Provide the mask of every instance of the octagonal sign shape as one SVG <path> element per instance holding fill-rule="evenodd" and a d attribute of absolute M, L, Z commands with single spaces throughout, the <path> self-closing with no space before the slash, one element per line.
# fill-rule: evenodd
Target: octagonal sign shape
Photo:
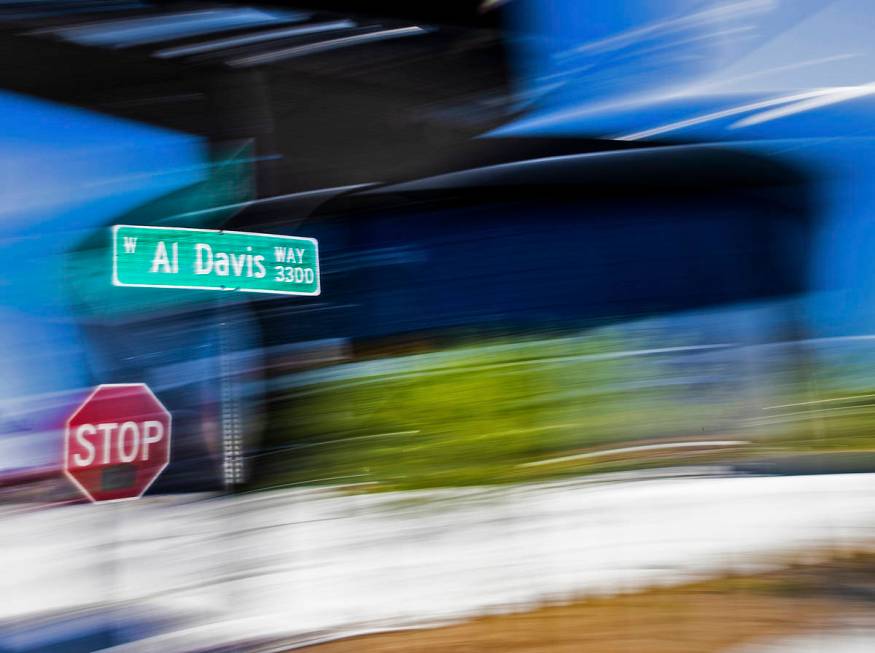
<path fill-rule="evenodd" d="M 146 385 L 139 384 L 106 384 L 98 386 L 70 417 L 66 424 L 64 444 L 64 473 L 92 502 L 126 500 L 140 498 L 169 463 L 172 419 L 170 413 Z"/>

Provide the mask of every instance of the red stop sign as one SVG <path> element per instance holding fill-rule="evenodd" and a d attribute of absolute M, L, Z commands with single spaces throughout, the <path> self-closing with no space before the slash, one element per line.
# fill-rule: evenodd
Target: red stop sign
<path fill-rule="evenodd" d="M 108 384 L 98 386 L 67 421 L 65 434 L 64 473 L 91 500 L 96 502 L 139 498 L 169 463 L 171 426 L 171 415 L 145 384 Z"/>

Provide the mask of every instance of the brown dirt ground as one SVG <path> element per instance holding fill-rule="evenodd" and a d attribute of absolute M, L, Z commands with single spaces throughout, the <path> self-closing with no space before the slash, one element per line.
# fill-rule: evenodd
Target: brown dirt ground
<path fill-rule="evenodd" d="M 568 604 L 549 606 L 526 612 L 479 618 L 459 625 L 356 637 L 302 649 L 314 653 L 435 653 L 449 651 L 456 653 L 617 653 L 712 653 L 756 640 L 826 628 L 840 620 L 874 614 L 873 596 L 861 598 L 859 588 L 875 588 L 875 555 L 865 555 L 825 563 L 792 566 L 786 570 L 759 575 L 729 577 L 705 582 L 614 597 L 586 599 Z"/>

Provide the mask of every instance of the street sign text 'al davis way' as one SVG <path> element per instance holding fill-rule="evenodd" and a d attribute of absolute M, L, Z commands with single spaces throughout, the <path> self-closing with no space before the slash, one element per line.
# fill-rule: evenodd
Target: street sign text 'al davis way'
<path fill-rule="evenodd" d="M 117 225 L 113 227 L 113 285 L 128 286 L 214 290 L 230 290 L 297 295 L 319 295 L 320 281 L 317 240 L 310 238 L 215 230 Z"/>

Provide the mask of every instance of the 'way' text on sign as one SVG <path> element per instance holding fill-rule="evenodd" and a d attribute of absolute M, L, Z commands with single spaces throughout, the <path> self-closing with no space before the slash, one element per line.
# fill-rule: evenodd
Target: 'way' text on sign
<path fill-rule="evenodd" d="M 215 230 L 117 225 L 113 227 L 113 285 L 127 286 L 213 290 L 231 290 L 298 295 L 319 295 L 320 282 L 317 240 L 311 238 Z"/>

